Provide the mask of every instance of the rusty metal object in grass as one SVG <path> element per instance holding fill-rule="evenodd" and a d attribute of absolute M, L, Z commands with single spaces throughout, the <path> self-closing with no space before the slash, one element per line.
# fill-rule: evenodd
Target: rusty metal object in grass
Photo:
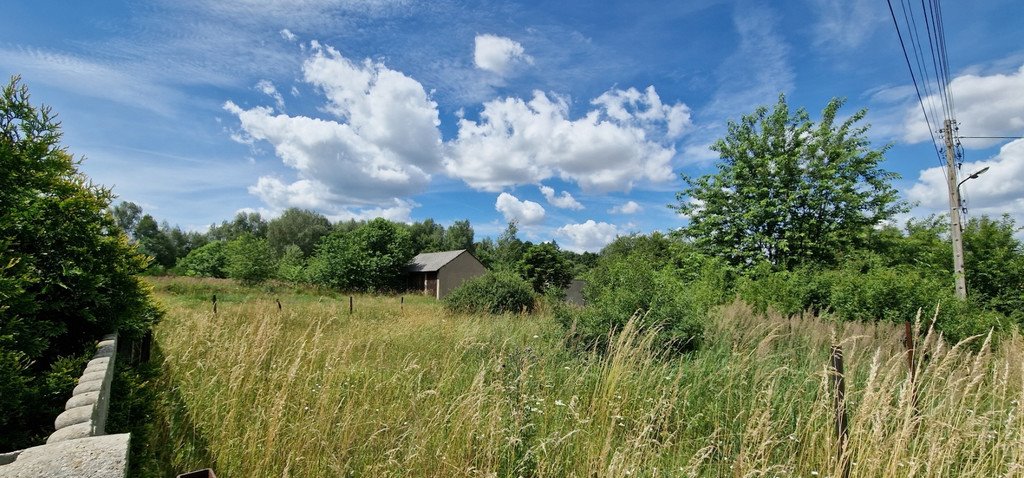
<path fill-rule="evenodd" d="M 280 300 L 279 299 L 275 299 L 276 301 L 277 307 L 280 312 L 282 309 L 282 305 Z"/>
<path fill-rule="evenodd" d="M 354 300 L 353 296 L 349 296 L 349 313 L 350 315 L 353 313 L 354 309 Z"/>
<path fill-rule="evenodd" d="M 217 314 L 217 297 L 215 293 L 212 297 L 213 313 L 213 314 Z"/>
<path fill-rule="evenodd" d="M 837 443 L 837 459 L 843 468 L 842 478 L 849 478 L 850 464 L 845 452 L 848 441 L 848 422 L 845 404 L 845 382 L 842 346 L 838 345 L 831 345 L 831 381 L 834 399 L 835 419 Z"/>

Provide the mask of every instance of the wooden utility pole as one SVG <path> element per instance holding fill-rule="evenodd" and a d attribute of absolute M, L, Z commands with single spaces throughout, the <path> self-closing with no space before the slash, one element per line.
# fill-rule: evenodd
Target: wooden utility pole
<path fill-rule="evenodd" d="M 967 295 L 965 276 L 961 220 L 961 203 L 957 178 L 955 160 L 955 151 L 953 139 L 953 120 L 947 119 L 944 124 L 944 133 L 946 156 L 946 173 L 949 192 L 952 244 L 957 298 L 966 299 Z"/>

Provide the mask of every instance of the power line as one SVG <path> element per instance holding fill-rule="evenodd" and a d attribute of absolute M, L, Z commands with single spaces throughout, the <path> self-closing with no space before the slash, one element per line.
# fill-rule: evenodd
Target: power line
<path fill-rule="evenodd" d="M 926 124 L 928 128 L 937 157 L 941 157 L 935 137 L 933 128 L 926 109 L 924 101 L 922 97 L 919 85 L 908 55 L 906 45 L 903 38 L 896 15 L 892 6 L 891 0 L 887 0 L 888 5 L 901 46 L 907 66 L 911 76 L 912 81 L 924 115 Z"/>
<path fill-rule="evenodd" d="M 1024 139 L 1024 136 L 957 136 L 957 138 L 964 139 Z"/>

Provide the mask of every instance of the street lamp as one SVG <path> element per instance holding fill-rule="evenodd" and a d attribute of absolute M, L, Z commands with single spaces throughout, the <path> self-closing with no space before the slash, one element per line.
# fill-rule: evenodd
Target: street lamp
<path fill-rule="evenodd" d="M 985 167 L 971 174 L 966 178 L 960 181 L 957 185 L 957 197 L 960 198 L 960 186 L 965 182 L 969 180 L 974 179 L 978 177 L 986 172 L 991 168 Z M 964 208 L 962 204 L 962 199 L 961 201 L 961 210 L 962 208 L 966 214 L 966 208 Z"/>

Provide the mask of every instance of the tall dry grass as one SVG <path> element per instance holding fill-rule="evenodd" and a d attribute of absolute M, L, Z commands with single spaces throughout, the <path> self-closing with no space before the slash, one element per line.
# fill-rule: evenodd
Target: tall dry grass
<path fill-rule="evenodd" d="M 435 303 L 417 297 L 400 310 L 397 297 L 356 297 L 356 314 L 348 315 L 348 302 L 287 294 L 281 313 L 270 295 L 238 292 L 214 317 L 207 303 L 157 287 L 169 311 L 156 336 L 164 366 L 163 433 L 152 446 L 174 451 L 169 458 L 178 472 L 211 465 L 221 477 L 311 476 L 839 476 L 828 364 L 830 344 L 840 342 L 845 350 L 850 438 L 844 455 L 854 476 L 1020 476 L 1024 471 L 1020 402 L 1024 396 L 1023 341 L 1016 335 L 976 354 L 930 335 L 918 348 L 916 392 L 911 389 L 900 329 L 882 325 L 835 324 L 815 318 L 762 317 L 740 303 L 722 308 L 710 320 L 705 348 L 685 357 L 667 357 L 651 347 L 651 337 L 627 326 L 603 355 L 570 352 L 559 327 L 547 316 L 470 317 L 449 315 Z"/>

